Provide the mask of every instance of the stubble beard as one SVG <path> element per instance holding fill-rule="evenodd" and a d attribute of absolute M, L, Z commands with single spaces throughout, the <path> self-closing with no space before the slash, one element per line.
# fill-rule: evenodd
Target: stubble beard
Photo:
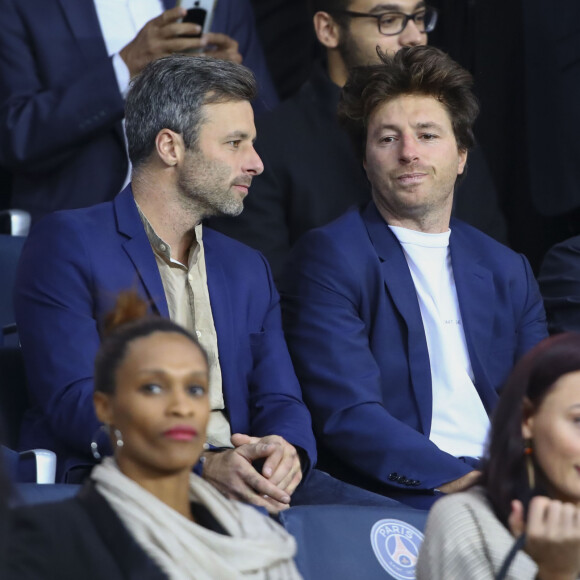
<path fill-rule="evenodd" d="M 215 216 L 237 217 L 243 210 L 243 200 L 233 191 L 233 184 L 230 180 L 230 171 L 228 167 L 217 161 L 210 161 L 197 152 L 188 167 L 180 173 L 177 184 L 185 211 L 193 210 L 202 219 Z"/>
<path fill-rule="evenodd" d="M 338 50 L 341 57 L 347 70 L 350 71 L 355 67 L 373 64 L 372 59 L 365 57 L 363 51 L 361 51 L 351 33 L 348 29 L 343 28 L 341 34 L 341 40 L 338 46 Z"/>

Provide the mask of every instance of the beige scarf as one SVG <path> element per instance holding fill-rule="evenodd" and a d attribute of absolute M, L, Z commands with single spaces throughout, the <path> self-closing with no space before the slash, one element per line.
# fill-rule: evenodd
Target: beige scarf
<path fill-rule="evenodd" d="M 158 499 L 134 481 L 121 473 L 113 459 L 109 457 L 93 469 L 91 477 L 96 483 L 96 488 L 110 504 L 138 543 L 172 580 L 231 580 L 237 579 L 268 580 L 298 580 L 302 577 L 297 570 L 293 560 L 296 550 L 295 540 L 279 525 L 250 506 L 226 498 L 209 484 L 193 473 L 190 478 L 190 499 L 205 506 L 231 536 L 225 536 L 190 521 Z"/>

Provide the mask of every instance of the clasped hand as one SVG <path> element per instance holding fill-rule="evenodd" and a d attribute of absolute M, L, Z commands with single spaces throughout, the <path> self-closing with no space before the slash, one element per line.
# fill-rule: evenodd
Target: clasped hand
<path fill-rule="evenodd" d="M 517 500 L 512 501 L 512 510 L 508 522 L 513 535 L 517 537 L 525 531 L 526 535 L 525 550 L 538 566 L 538 579 L 543 580 L 558 580 L 577 579 L 580 574 L 580 508 L 571 503 L 566 503 L 541 496 L 535 496 L 530 503 L 526 523 L 524 519 L 524 512 L 522 503 Z"/>
<path fill-rule="evenodd" d="M 208 480 L 226 496 L 264 507 L 271 513 L 275 514 L 289 507 L 291 496 L 303 477 L 299 457 L 295 448 L 281 437 L 274 435 L 259 438 L 241 434 L 234 434 L 231 439 L 234 449 L 217 453 L 209 451 L 204 453 L 205 460 L 203 472 L 204 479 Z M 263 465 L 260 472 L 255 468 L 255 464 L 263 459 Z"/>

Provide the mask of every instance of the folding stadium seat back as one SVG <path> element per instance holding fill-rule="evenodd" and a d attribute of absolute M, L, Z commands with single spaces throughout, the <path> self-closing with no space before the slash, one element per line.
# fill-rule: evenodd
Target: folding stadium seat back
<path fill-rule="evenodd" d="M 57 483 L 49 485 L 32 483 L 16 483 L 13 497 L 10 503 L 12 507 L 22 505 L 34 505 L 64 500 L 72 497 L 76 495 L 81 487 L 80 485 L 66 484 L 61 484 Z"/>
<path fill-rule="evenodd" d="M 20 256 L 26 237 L 0 234 L 0 272 L 2 272 L 0 279 L 0 330 L 2 331 L 0 335 L 0 345 L 5 343 L 5 335 L 10 334 L 15 338 L 15 319 L 13 305 L 13 292 L 17 267 Z M 14 338 L 9 344 L 18 344 Z"/>
<path fill-rule="evenodd" d="M 0 441 L 15 450 L 18 446 L 18 441 L 23 415 L 29 404 L 27 395 L 24 363 L 20 347 L 0 347 Z"/>
<path fill-rule="evenodd" d="M 428 512 L 403 506 L 390 508 L 341 505 L 322 505 L 318 506 L 297 506 L 280 514 L 281 523 L 296 538 L 298 546 L 297 565 L 305 580 L 385 580 L 390 578 L 397 580 L 413 580 L 415 576 L 415 567 Z"/>

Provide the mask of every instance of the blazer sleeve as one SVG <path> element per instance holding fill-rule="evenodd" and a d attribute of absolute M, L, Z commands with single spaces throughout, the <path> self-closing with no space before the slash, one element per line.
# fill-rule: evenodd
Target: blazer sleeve
<path fill-rule="evenodd" d="M 284 278 L 282 295 L 284 314 L 284 324 L 291 353 L 305 400 L 312 414 L 315 431 L 320 442 L 348 467 L 382 483 L 401 489 L 429 490 L 460 477 L 473 469 L 466 463 L 442 451 L 423 434 L 408 424 L 396 418 L 384 404 L 383 387 L 394 390 L 406 387 L 391 383 L 389 378 L 382 375 L 369 341 L 371 326 L 376 323 L 375 315 L 363 297 L 365 264 L 355 263 L 339 250 L 331 237 L 321 230 L 315 230 L 302 238 L 294 248 Z"/>
<path fill-rule="evenodd" d="M 0 42 L 0 162 L 10 169 L 31 172 L 48 171 L 66 162 L 67 158 L 88 140 L 111 128 L 123 118 L 124 103 L 118 87 L 111 61 L 107 56 L 103 45 L 103 59 L 84 63 L 65 23 L 52 7 L 45 8 L 38 2 L 39 12 L 32 14 L 27 13 L 29 3 L 23 3 L 16 0 L 0 0 L 1 27 Z"/>
<path fill-rule="evenodd" d="M 546 314 L 539 286 L 528 261 L 524 255 L 520 255 L 523 265 L 525 280 L 525 298 L 518 327 L 518 333 L 519 337 L 516 355 L 516 361 L 539 342 L 548 336 L 547 327 Z"/>
<path fill-rule="evenodd" d="M 311 418 L 309 411 L 302 399 L 302 394 L 290 356 L 281 323 L 280 300 L 265 258 L 260 255 L 261 269 L 267 276 L 267 282 L 263 283 L 262 277 L 254 276 L 261 283 L 254 291 L 255 299 L 267 289 L 267 305 L 262 321 L 261 331 L 250 334 L 250 344 L 253 360 L 253 369 L 249 379 L 251 434 L 259 436 L 274 434 L 282 436 L 289 442 L 304 451 L 308 461 L 302 464 L 306 474 L 315 465 L 317 457 Z"/>
<path fill-rule="evenodd" d="M 552 247 L 545 256 L 541 267 L 538 280 L 543 297 L 548 319 L 549 333 L 555 333 L 567 331 L 580 331 L 580 235 Z"/>
<path fill-rule="evenodd" d="M 53 434 L 71 449 L 88 454 L 92 437 L 99 425 L 92 404 L 94 359 L 100 343 L 95 313 L 94 297 L 95 291 L 87 245 L 90 241 L 76 221 L 59 212 L 42 220 L 33 228 L 23 249 L 15 286 L 15 312 L 27 373 L 29 392 L 33 405 L 39 407 Z"/>

